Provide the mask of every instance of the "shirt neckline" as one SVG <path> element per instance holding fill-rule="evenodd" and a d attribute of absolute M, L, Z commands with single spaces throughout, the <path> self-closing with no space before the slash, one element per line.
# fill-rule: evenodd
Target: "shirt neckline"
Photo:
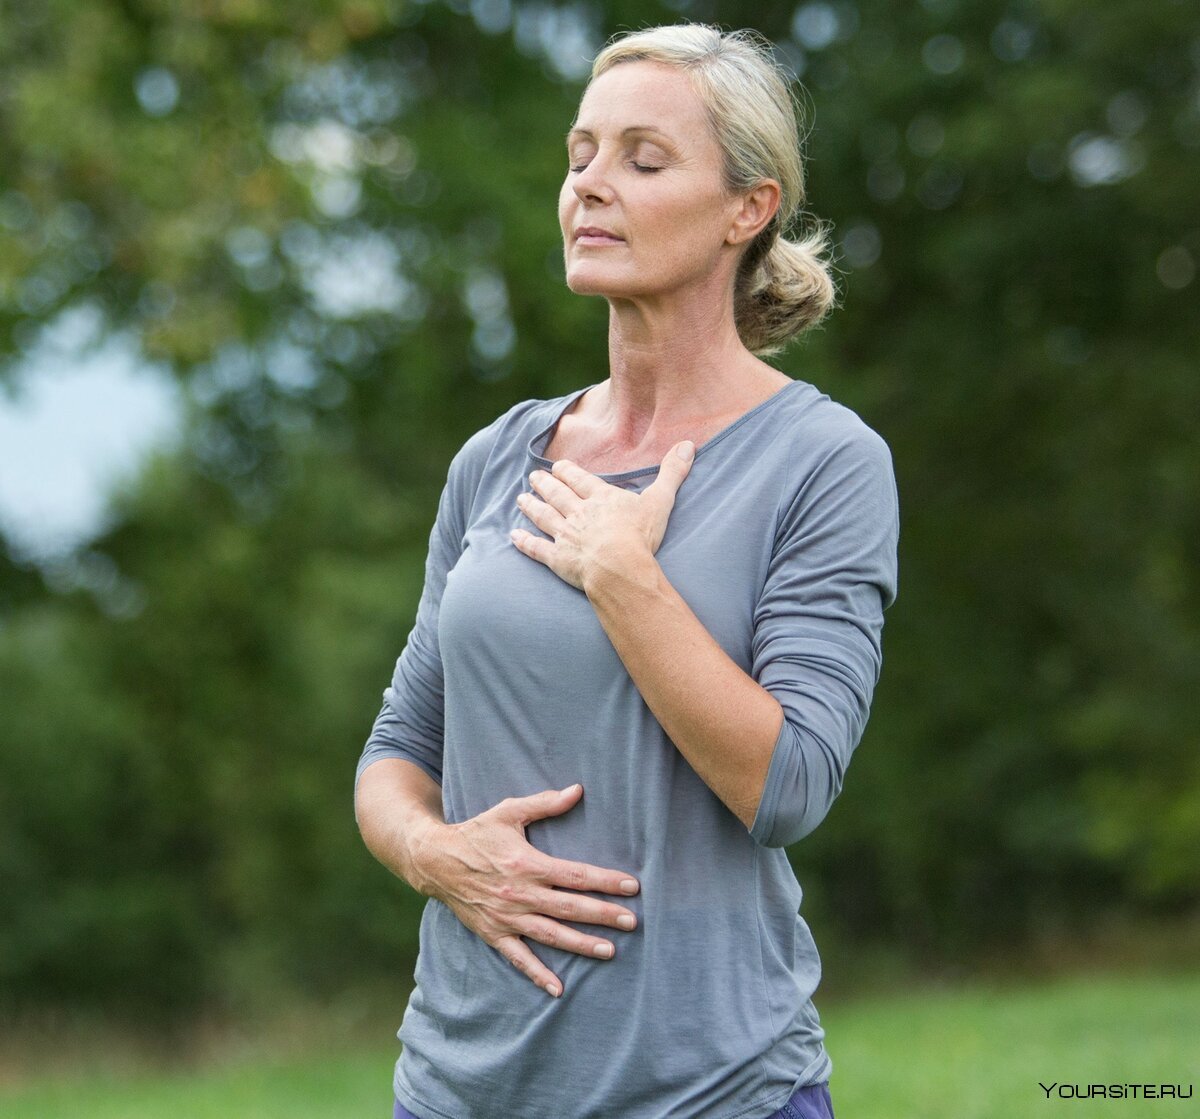
<path fill-rule="evenodd" d="M 530 439 L 527 447 L 529 458 L 545 469 L 549 469 L 553 463 L 538 452 L 547 446 L 560 420 L 581 396 L 597 385 L 588 385 L 569 395 L 550 423 Z M 696 449 L 696 459 L 752 418 L 762 412 L 796 386 L 805 383 L 793 379 L 764 400 L 721 429 Z M 660 463 L 616 473 L 601 473 L 594 476 L 607 481 L 623 480 L 659 472 Z"/>

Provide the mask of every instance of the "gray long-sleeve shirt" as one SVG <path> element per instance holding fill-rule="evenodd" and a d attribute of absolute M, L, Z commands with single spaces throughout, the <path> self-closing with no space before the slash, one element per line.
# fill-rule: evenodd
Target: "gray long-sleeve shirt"
<path fill-rule="evenodd" d="M 572 811 L 528 826 L 528 841 L 553 856 L 629 871 L 642 882 L 637 897 L 616 899 L 639 915 L 635 932 L 604 931 L 618 947 L 610 962 L 530 945 L 565 984 L 562 998 L 550 999 L 433 899 L 423 913 L 414 991 L 402 1022 L 394 1091 L 420 1119 L 764 1119 L 799 1086 L 827 1079 L 831 1066 L 811 998 L 821 971 L 810 930 L 798 912 L 802 893 L 782 847 L 810 833 L 830 807 L 863 729 L 880 666 L 883 611 L 895 597 L 898 512 L 890 457 L 886 444 L 855 415 L 804 382 L 793 382 L 702 445 L 679 493 L 657 558 L 666 576 L 729 656 L 777 699 L 785 713 L 756 818 L 749 831 L 705 785 L 663 732 L 618 658 L 585 595 L 510 543 L 509 529 L 530 526 L 515 503 L 542 457 L 558 418 L 583 393 L 519 404 L 468 440 L 451 464 L 433 528 L 418 615 L 357 768 L 386 757 L 409 759 L 441 784 L 446 821 L 461 822 L 507 798 L 583 783 L 584 797 Z M 639 493 L 657 474 L 657 466 L 600 477 Z"/>

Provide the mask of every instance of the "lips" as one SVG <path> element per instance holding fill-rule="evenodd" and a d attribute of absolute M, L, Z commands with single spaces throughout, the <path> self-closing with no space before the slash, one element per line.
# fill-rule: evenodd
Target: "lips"
<path fill-rule="evenodd" d="M 612 243 L 620 243 L 624 239 L 611 232 L 599 227 L 581 227 L 575 231 L 574 236 L 575 241 L 591 244 Z"/>

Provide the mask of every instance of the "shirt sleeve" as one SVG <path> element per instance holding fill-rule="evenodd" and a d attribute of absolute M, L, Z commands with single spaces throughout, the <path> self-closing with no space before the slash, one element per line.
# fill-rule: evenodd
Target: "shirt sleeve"
<path fill-rule="evenodd" d="M 850 757 L 862 735 L 880 670 L 883 611 L 895 600 L 897 580 L 898 504 L 890 454 L 885 442 L 865 425 L 841 438 L 804 477 L 788 479 L 789 499 L 781 513 L 767 578 L 755 611 L 752 650 L 752 675 L 781 705 L 785 714 L 750 835 L 760 844 L 779 848 L 805 837 L 822 821 L 839 792 Z"/>
<path fill-rule="evenodd" d="M 383 691 L 383 703 L 357 764 L 355 788 L 368 766 L 384 758 L 400 758 L 413 762 L 441 785 L 444 723 L 444 682 L 438 635 L 439 612 L 447 575 L 461 557 L 471 503 L 477 489 L 486 449 L 484 441 L 488 428 L 469 439 L 451 462 L 430 536 L 423 588 L 414 625 L 396 663 L 390 685 Z"/>

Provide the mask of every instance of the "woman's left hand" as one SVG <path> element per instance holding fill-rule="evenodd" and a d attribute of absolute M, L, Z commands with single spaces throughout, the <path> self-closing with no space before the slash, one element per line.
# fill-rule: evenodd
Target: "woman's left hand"
<path fill-rule="evenodd" d="M 606 482 L 566 459 L 554 462 L 550 473 L 536 469 L 529 477 L 535 495 L 522 492 L 516 502 L 525 516 L 551 539 L 520 529 L 512 530 L 511 539 L 524 554 L 544 564 L 571 585 L 586 592 L 589 580 L 598 573 L 620 568 L 623 562 L 658 552 L 678 490 L 690 471 L 696 448 L 689 440 L 673 447 L 662 461 L 657 479 L 640 494 L 634 494 Z"/>

